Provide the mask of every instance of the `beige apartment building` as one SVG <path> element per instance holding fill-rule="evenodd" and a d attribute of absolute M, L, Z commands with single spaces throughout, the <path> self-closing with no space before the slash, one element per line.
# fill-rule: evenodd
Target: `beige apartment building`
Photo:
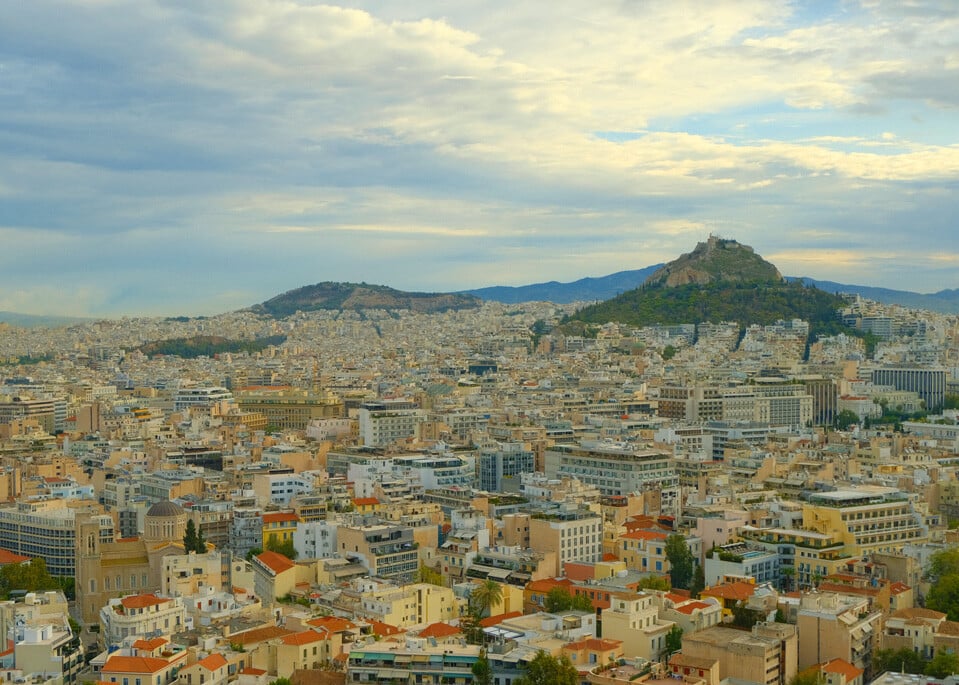
<path fill-rule="evenodd" d="M 882 626 L 882 611 L 869 609 L 869 598 L 829 593 L 806 593 L 801 599 L 796 626 L 803 638 L 800 644 L 799 667 L 803 669 L 838 658 L 848 662 L 870 674 L 872 657 Z"/>
<path fill-rule="evenodd" d="M 719 662 L 719 675 L 721 679 L 731 678 L 766 685 L 786 685 L 797 674 L 798 640 L 796 627 L 788 624 L 770 623 L 755 624 L 751 632 L 719 626 L 715 626 L 683 637 L 683 652 L 685 656 L 708 661 L 715 660 Z"/>

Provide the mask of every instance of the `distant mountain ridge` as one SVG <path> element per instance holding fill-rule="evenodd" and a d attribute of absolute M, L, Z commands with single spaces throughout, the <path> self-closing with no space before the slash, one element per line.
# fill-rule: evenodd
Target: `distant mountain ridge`
<path fill-rule="evenodd" d="M 91 321 L 95 319 L 88 318 L 53 315 L 35 315 L 4 311 L 0 311 L 0 324 L 5 323 L 18 328 L 51 327 L 65 326 Z"/>
<path fill-rule="evenodd" d="M 510 304 L 535 301 L 542 301 L 563 304 L 610 299 L 623 292 L 638 287 L 663 264 L 656 264 L 641 269 L 622 271 L 600 277 L 588 277 L 565 283 L 555 281 L 519 286 L 493 286 L 459 292 L 463 294 L 473 295 L 482 299 Z"/>
<path fill-rule="evenodd" d="M 367 309 L 410 310 L 427 313 L 479 307 L 482 301 L 475 296 L 464 294 L 407 292 L 396 290 L 387 286 L 338 282 L 323 282 L 291 290 L 252 307 L 253 311 L 269 314 L 275 318 L 282 318 L 300 311 L 311 311 L 340 309 L 359 310 Z"/>
<path fill-rule="evenodd" d="M 945 289 L 935 293 L 927 294 L 878 287 L 847 284 L 804 277 L 787 277 L 787 280 L 796 280 L 811 285 L 828 292 L 833 292 L 857 294 L 864 298 L 885 304 L 901 306 L 914 309 L 923 309 L 948 314 L 959 314 L 959 289 Z"/>

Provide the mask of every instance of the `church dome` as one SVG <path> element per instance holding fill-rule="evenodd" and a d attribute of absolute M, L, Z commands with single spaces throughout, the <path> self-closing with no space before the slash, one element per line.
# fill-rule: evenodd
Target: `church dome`
<path fill-rule="evenodd" d="M 172 501 L 161 501 L 152 505 L 145 515 L 148 517 L 175 517 L 185 513 L 184 509 Z"/>

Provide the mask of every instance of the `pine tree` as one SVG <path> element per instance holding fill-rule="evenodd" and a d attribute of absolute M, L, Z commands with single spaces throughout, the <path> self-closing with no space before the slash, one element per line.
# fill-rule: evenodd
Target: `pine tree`
<path fill-rule="evenodd" d="M 198 538 L 195 524 L 192 519 L 188 519 L 186 526 L 185 534 L 183 540 L 184 551 L 188 553 L 196 550 Z"/>

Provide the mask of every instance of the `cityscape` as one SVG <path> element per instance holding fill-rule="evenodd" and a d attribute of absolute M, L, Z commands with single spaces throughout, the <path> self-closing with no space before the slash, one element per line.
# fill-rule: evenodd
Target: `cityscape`
<path fill-rule="evenodd" d="M 402 2 L 283 0 L 29 0 L 0 6 L 0 685 L 959 685 L 959 58 L 959 4 L 945 0 L 730 0 Z"/>
<path fill-rule="evenodd" d="M 621 685 L 681 680 L 691 685 L 949 682 L 959 663 L 959 533 L 959 317 L 791 284 L 749 246 L 713 235 L 658 269 L 640 287 L 602 303 L 504 303 L 465 296 L 406 293 L 379 286 L 324 283 L 280 295 L 258 306 L 214 316 L 85 320 L 55 327 L 0 326 L 0 626 L 9 644 L 0 664 L 10 682 L 151 684 L 398 683 Z M 786 295 L 797 288 L 803 304 L 821 299 L 838 305 L 826 318 L 652 323 L 594 320 L 611 303 L 641 311 L 674 295 L 712 307 L 712 293 L 746 292 L 758 318 L 796 311 Z M 684 316 L 667 306 L 652 317 Z"/>

